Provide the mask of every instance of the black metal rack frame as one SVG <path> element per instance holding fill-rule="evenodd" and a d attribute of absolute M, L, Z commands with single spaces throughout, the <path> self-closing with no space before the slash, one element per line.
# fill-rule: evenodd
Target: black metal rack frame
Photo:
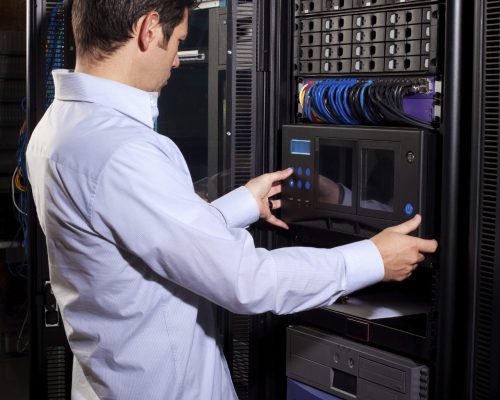
<path fill-rule="evenodd" d="M 443 90 L 442 103 L 444 112 L 440 130 L 442 158 L 441 194 L 441 216 L 439 220 L 440 242 L 438 267 L 426 279 L 431 290 L 432 304 L 431 312 L 425 317 L 428 335 L 421 336 L 381 323 L 371 323 L 371 329 L 378 345 L 396 352 L 418 354 L 419 358 L 425 359 L 431 367 L 433 386 L 433 398 L 446 398 L 452 394 L 462 394 L 465 385 L 460 365 L 464 363 L 465 351 L 455 351 L 463 347 L 465 326 L 461 317 L 466 266 L 468 222 L 459 217 L 468 211 L 468 198 L 464 201 L 464 193 L 469 193 L 468 173 L 470 162 L 470 114 L 465 106 L 472 92 L 469 61 L 472 60 L 472 49 L 467 39 L 471 34 L 473 25 L 467 17 L 474 6 L 465 1 L 435 2 L 431 4 L 446 4 L 444 18 L 447 29 L 440 32 L 443 46 L 442 58 Z M 267 88 L 266 95 L 272 99 L 271 103 L 256 97 L 256 92 L 252 92 L 251 114 L 267 116 L 265 128 L 270 133 L 263 147 L 255 147 L 256 153 L 255 165 L 259 166 L 264 163 L 256 161 L 261 158 L 270 160 L 266 167 L 277 169 L 280 165 L 279 152 L 280 126 L 294 121 L 293 99 L 295 89 L 291 83 L 294 78 L 290 67 L 293 57 L 289 48 L 280 44 L 293 43 L 294 30 L 290 23 L 294 13 L 294 4 L 290 2 L 277 2 L 271 5 L 256 1 L 232 1 L 232 8 L 255 7 L 251 20 L 247 20 L 258 32 L 253 36 L 258 50 L 262 42 L 270 40 L 266 57 L 270 58 L 267 64 L 270 78 L 269 84 L 252 78 L 254 86 Z M 344 326 L 349 316 L 324 310 L 314 310 L 295 317 L 301 320 L 319 321 L 333 329 Z M 281 329 L 288 318 L 270 316 L 266 321 L 267 327 L 262 329 L 269 333 L 259 337 L 261 347 L 262 341 L 274 343 L 279 350 L 278 340 L 283 340 Z M 275 231 L 270 240 L 260 231 L 256 237 L 264 239 L 262 244 L 272 248 L 296 243 L 296 237 Z M 276 27 L 271 33 L 263 32 L 258 17 L 262 13 L 268 13 L 271 26 Z M 270 370 L 260 363 L 258 376 L 253 375 L 254 381 L 266 381 L 266 376 L 274 376 Z M 262 133 L 254 126 L 248 126 L 248 137 L 254 135 L 261 140 Z M 405 3 L 407 7 L 429 4 L 423 0 Z M 247 349 L 251 355 L 256 345 L 249 336 Z M 263 64 L 248 64 L 247 68 L 256 72 Z M 235 46 L 242 36 L 234 35 L 230 47 Z M 273 392 L 284 396 L 284 389 L 276 388 Z M 260 57 L 265 53 L 250 53 Z M 389 9 L 381 5 L 377 9 Z M 280 362 L 272 362 L 274 368 Z M 238 86 L 231 82 L 230 87 Z"/>

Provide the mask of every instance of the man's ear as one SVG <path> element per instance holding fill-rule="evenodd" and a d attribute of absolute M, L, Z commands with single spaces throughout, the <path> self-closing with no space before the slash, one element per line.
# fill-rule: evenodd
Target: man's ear
<path fill-rule="evenodd" d="M 147 51 L 151 43 L 155 42 L 156 43 L 159 41 L 157 35 L 160 19 L 158 12 L 150 12 L 139 19 L 137 23 L 136 28 L 138 43 L 139 47 L 141 51 Z"/>

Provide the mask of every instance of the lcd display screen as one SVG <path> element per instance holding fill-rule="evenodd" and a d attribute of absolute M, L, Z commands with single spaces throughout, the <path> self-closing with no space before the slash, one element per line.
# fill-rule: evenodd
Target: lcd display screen
<path fill-rule="evenodd" d="M 311 141 L 309 140 L 302 140 L 292 139 L 290 143 L 291 143 L 291 148 L 290 150 L 292 155 L 311 155 Z"/>

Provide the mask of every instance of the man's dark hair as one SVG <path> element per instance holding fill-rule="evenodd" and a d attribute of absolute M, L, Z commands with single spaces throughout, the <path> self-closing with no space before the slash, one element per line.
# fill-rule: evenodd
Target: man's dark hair
<path fill-rule="evenodd" d="M 183 19 L 185 10 L 198 6 L 199 0 L 74 0 L 72 10 L 72 22 L 78 56 L 89 55 L 96 60 L 102 61 L 126 43 L 131 37 L 133 29 L 139 18 L 152 11 L 158 12 L 163 29 L 165 40 L 168 41 L 174 29 Z"/>

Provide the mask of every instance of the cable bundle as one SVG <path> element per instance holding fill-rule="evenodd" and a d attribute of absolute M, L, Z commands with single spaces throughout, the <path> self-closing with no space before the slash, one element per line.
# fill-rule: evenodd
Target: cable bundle
<path fill-rule="evenodd" d="M 11 182 L 11 193 L 13 204 L 17 212 L 16 217 L 19 224 L 19 228 L 12 242 L 19 240 L 19 237 L 22 233 L 22 240 L 21 242 L 25 252 L 25 256 L 23 262 L 14 266 L 8 264 L 10 272 L 14 276 L 27 278 L 27 271 L 26 273 L 28 250 L 28 205 L 27 182 L 27 175 L 25 153 L 28 137 L 27 125 L 25 121 L 20 130 L 18 140 L 18 148 L 16 154 L 16 167 L 12 175 Z"/>
<path fill-rule="evenodd" d="M 406 114 L 403 108 L 403 97 L 420 93 L 428 93 L 428 89 L 422 80 L 395 79 L 375 80 L 362 80 L 354 78 L 346 79 L 334 79 L 310 81 L 303 86 L 299 94 L 299 99 L 303 112 L 303 118 L 315 123 L 325 123 L 339 125 L 376 125 L 391 124 L 416 126 L 426 129 L 433 129 L 432 124 Z"/>
<path fill-rule="evenodd" d="M 51 74 L 54 69 L 64 68 L 64 50 L 65 28 L 65 17 L 64 0 L 59 0 L 53 7 L 51 11 L 50 18 L 48 22 L 47 33 L 47 39 L 45 45 L 45 68 L 46 96 L 46 106 L 48 107 L 52 102 L 54 98 L 54 85 Z"/>

